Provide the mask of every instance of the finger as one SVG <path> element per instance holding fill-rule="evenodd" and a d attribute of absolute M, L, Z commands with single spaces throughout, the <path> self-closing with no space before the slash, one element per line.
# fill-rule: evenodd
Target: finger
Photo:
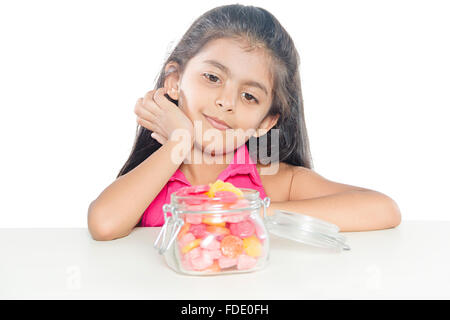
<path fill-rule="evenodd" d="M 151 137 L 158 141 L 161 144 L 165 144 L 163 143 L 167 142 L 167 139 L 166 139 L 159 134 L 155 132 L 154 131 L 151 135 Z"/>
<path fill-rule="evenodd" d="M 164 112 L 164 111 L 153 99 L 153 97 L 149 98 L 150 97 L 145 98 L 145 96 L 142 103 L 143 108 L 147 110 L 153 114 L 157 117 L 163 114 Z"/>
<path fill-rule="evenodd" d="M 153 95 L 155 94 L 156 90 L 151 90 L 149 91 L 145 94 L 143 99 L 144 101 L 145 104 L 148 100 L 149 101 L 153 100 Z"/>
<path fill-rule="evenodd" d="M 161 144 L 165 144 L 167 141 L 167 139 L 166 139 L 159 134 L 155 132 L 154 132 L 151 134 L 152 138 L 153 138 L 159 142 Z"/>
<path fill-rule="evenodd" d="M 170 105 L 174 104 L 166 98 L 168 97 L 163 96 L 167 93 L 167 90 L 169 90 L 165 87 L 160 87 L 162 88 L 157 89 L 153 97 L 153 99 L 158 106 L 163 109 L 164 109 Z"/>
<path fill-rule="evenodd" d="M 144 95 L 143 102 L 143 106 L 148 110 L 156 115 L 163 113 L 163 111 L 161 107 L 154 101 L 154 98 L 153 98 L 156 91 L 157 90 L 153 90 L 148 92 Z"/>
<path fill-rule="evenodd" d="M 158 123 L 157 119 L 159 118 L 153 113 L 147 109 L 142 105 L 142 102 L 143 98 L 139 98 L 135 106 L 134 113 L 141 118 L 156 123 Z"/>
<path fill-rule="evenodd" d="M 154 123 L 141 118 L 138 116 L 137 115 L 136 121 L 137 123 L 143 127 L 144 127 L 149 130 L 154 132 L 155 131 L 160 132 L 161 130 L 161 129 L 158 125 Z"/>

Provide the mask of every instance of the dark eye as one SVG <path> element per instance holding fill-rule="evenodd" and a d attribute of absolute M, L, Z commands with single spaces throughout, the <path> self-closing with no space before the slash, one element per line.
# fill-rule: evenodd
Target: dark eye
<path fill-rule="evenodd" d="M 202 74 L 209 80 L 214 83 L 218 82 L 216 81 L 211 81 L 211 79 L 216 79 L 218 80 L 219 78 L 211 74 L 206 73 Z"/>
<path fill-rule="evenodd" d="M 258 100 L 250 94 L 244 92 L 245 98 L 246 96 L 246 100 L 247 100 L 251 101 L 252 99 L 255 100 L 256 103 L 258 103 Z M 247 98 L 249 95 L 250 99 L 251 100 L 247 99 Z"/>

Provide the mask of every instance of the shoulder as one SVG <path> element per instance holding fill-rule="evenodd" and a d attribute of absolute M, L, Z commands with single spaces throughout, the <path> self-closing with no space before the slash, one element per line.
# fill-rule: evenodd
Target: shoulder
<path fill-rule="evenodd" d="M 271 198 L 271 201 L 277 202 L 280 201 L 288 201 L 289 199 L 290 187 L 294 171 L 295 166 L 283 162 L 279 162 L 275 164 L 274 163 L 265 165 L 259 163 L 256 165 L 265 191 L 267 196 Z"/>

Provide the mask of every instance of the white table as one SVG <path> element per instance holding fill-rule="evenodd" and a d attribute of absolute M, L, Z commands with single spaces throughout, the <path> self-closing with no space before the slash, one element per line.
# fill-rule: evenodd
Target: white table
<path fill-rule="evenodd" d="M 345 233 L 351 250 L 342 252 L 295 243 L 271 236 L 270 264 L 263 270 L 251 273 L 203 277 L 184 276 L 176 273 L 167 267 L 163 258 L 153 248 L 153 243 L 160 228 L 136 228 L 128 237 L 106 242 L 93 240 L 87 229 L 0 229 L 0 299 L 252 299 L 450 299 L 450 222 L 404 221 L 398 228 L 378 231 Z"/>

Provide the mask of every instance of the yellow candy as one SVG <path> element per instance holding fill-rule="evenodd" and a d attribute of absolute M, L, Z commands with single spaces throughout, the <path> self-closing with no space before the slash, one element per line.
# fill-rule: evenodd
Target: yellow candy
<path fill-rule="evenodd" d="M 218 179 L 213 184 L 209 184 L 210 188 L 210 189 L 207 193 L 208 196 L 210 197 L 214 197 L 215 192 L 221 190 L 225 184 L 222 180 Z"/>
<path fill-rule="evenodd" d="M 262 247 L 261 243 L 257 237 L 253 235 L 251 236 L 243 239 L 243 244 L 244 250 L 246 254 L 252 257 L 257 257 L 261 256 L 262 252 Z"/>
<path fill-rule="evenodd" d="M 223 182 L 222 180 L 218 179 L 213 184 L 209 184 L 210 188 L 210 190 L 206 193 L 209 197 L 213 197 L 215 196 L 215 192 L 220 191 L 229 191 L 234 193 L 240 197 L 243 197 L 243 192 L 238 188 L 229 182 Z"/>
<path fill-rule="evenodd" d="M 230 188 L 226 188 L 219 191 L 229 191 L 234 193 L 240 197 L 244 196 L 243 195 L 243 193 L 239 188 L 234 187 Z"/>
<path fill-rule="evenodd" d="M 184 254 L 195 248 L 199 246 L 202 240 L 203 239 L 197 239 L 190 242 L 181 249 L 181 252 Z"/>
<path fill-rule="evenodd" d="M 224 227 L 225 227 L 226 223 L 223 219 L 222 217 L 216 217 L 212 216 L 210 217 L 205 217 L 202 219 L 202 223 L 213 226 Z"/>

